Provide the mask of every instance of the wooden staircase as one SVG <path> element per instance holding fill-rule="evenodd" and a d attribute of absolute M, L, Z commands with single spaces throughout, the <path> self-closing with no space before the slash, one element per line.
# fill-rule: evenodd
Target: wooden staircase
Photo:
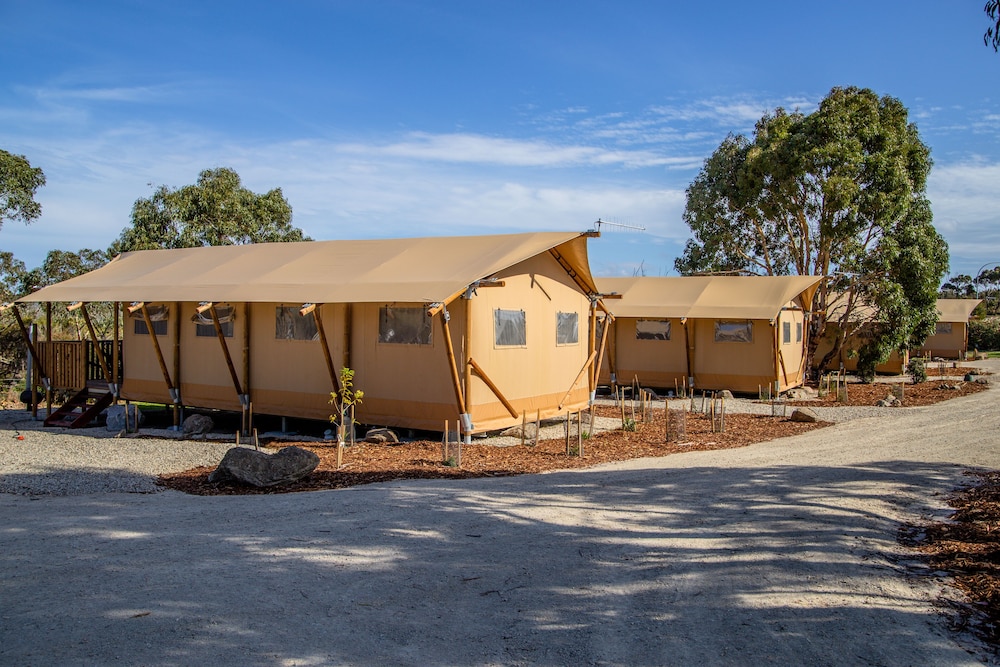
<path fill-rule="evenodd" d="M 44 420 L 44 426 L 56 426 L 72 428 L 82 428 L 91 424 L 103 410 L 112 404 L 114 397 L 110 391 L 93 388 L 85 387 L 61 406 Z"/>

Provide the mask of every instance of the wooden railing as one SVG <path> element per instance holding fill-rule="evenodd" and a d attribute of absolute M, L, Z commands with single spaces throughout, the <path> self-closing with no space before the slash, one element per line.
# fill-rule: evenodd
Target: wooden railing
<path fill-rule="evenodd" d="M 34 369 L 33 377 L 36 386 L 41 386 L 42 375 L 48 375 L 52 389 L 80 390 L 90 382 L 103 382 L 105 379 L 96 349 L 99 344 L 110 370 L 112 366 L 112 358 L 114 347 L 114 341 L 100 341 L 96 344 L 91 341 L 40 341 L 35 344 L 43 369 Z M 123 366 L 120 360 L 117 383 L 121 384 L 123 373 Z M 121 359 L 121 345 L 119 341 L 119 359 Z"/>

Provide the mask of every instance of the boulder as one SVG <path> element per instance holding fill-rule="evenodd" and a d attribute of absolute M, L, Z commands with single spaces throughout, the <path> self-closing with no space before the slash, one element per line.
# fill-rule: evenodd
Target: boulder
<path fill-rule="evenodd" d="M 795 422 L 813 423 L 818 421 L 818 417 L 814 411 L 805 407 L 798 407 L 790 415 L 789 420 Z"/>
<path fill-rule="evenodd" d="M 500 435 L 502 436 L 518 438 L 524 437 L 528 439 L 534 439 L 537 431 L 534 423 L 528 422 L 522 430 L 522 425 L 517 425 L 501 431 Z"/>
<path fill-rule="evenodd" d="M 898 407 L 902 404 L 900 400 L 893 394 L 888 394 L 885 398 L 880 400 L 875 403 L 875 406 L 880 407 Z"/>
<path fill-rule="evenodd" d="M 733 399 L 734 397 L 731 391 L 729 390 L 723 390 L 719 392 L 718 393 L 718 397 L 721 398 L 729 399 Z"/>
<path fill-rule="evenodd" d="M 295 446 L 288 446 L 273 454 L 245 447 L 235 447 L 228 450 L 217 469 L 210 474 L 208 480 L 213 483 L 218 482 L 234 481 L 258 487 L 268 487 L 295 482 L 311 473 L 319 465 L 319 456 L 312 452 Z"/>
<path fill-rule="evenodd" d="M 117 432 L 126 430 L 126 426 L 133 431 L 134 431 L 145 422 L 145 416 L 138 408 L 135 404 L 128 404 L 128 424 L 126 424 L 126 405 L 114 405 L 107 408 L 106 413 L 106 427 L 108 431 Z"/>
<path fill-rule="evenodd" d="M 182 431 L 185 436 L 202 435 L 209 433 L 214 426 L 213 420 L 209 416 L 198 414 L 193 414 L 185 419 L 182 425 Z"/>
<path fill-rule="evenodd" d="M 367 431 L 364 440 L 365 442 L 382 444 L 389 443 L 399 443 L 399 438 L 391 429 L 385 428 L 374 428 Z"/>
<path fill-rule="evenodd" d="M 806 387 L 794 387 L 796 388 L 789 389 L 786 394 L 789 399 L 794 400 L 804 400 L 811 399 L 816 397 L 816 391 Z"/>

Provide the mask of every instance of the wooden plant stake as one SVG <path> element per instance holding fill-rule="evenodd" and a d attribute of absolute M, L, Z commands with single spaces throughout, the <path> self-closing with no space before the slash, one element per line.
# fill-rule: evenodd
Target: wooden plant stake
<path fill-rule="evenodd" d="M 583 412 L 581 410 L 578 414 L 577 426 L 578 442 L 578 446 L 577 453 L 578 457 L 583 457 L 583 439 L 582 422 L 583 424 L 582 416 Z"/>
<path fill-rule="evenodd" d="M 567 456 L 571 454 L 570 445 L 570 432 L 571 414 L 567 411 L 565 422 L 565 449 Z"/>

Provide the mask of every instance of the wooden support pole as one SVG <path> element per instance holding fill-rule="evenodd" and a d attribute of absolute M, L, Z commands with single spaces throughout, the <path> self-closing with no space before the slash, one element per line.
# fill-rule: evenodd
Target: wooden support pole
<path fill-rule="evenodd" d="M 592 354 L 596 352 L 596 331 L 597 313 L 596 302 L 591 301 L 590 310 L 590 321 L 588 329 L 588 348 Z M 600 363 L 600 357 L 597 357 L 598 360 L 596 364 L 591 364 L 588 375 L 589 380 L 588 387 L 590 393 L 593 394 L 596 390 L 598 379 L 596 373 Z"/>
<path fill-rule="evenodd" d="M 106 381 L 110 388 L 114 383 L 111 372 L 102 349 L 85 303 L 81 303 L 80 308 L 91 339 L 94 345 L 95 351 L 97 357 Z"/>
<path fill-rule="evenodd" d="M 561 410 L 567 398 L 568 398 L 572 391 L 583 375 L 590 367 L 593 362 L 596 355 L 596 351 L 592 351 L 584 365 L 580 370 L 573 382 L 560 401 L 557 407 Z"/>
<path fill-rule="evenodd" d="M 172 382 L 170 373 L 167 368 L 163 354 L 159 344 L 157 336 L 154 330 L 152 321 L 145 303 L 141 304 L 141 311 L 147 330 L 149 336 L 163 377 L 175 406 L 174 425 L 176 426 L 178 422 L 176 412 L 176 405 L 178 400 L 174 386 Z M 175 352 L 175 363 L 177 356 Z M 179 313 L 177 318 L 179 321 Z"/>
<path fill-rule="evenodd" d="M 53 337 L 52 326 L 52 306 L 51 302 L 46 302 L 45 312 L 46 320 L 46 339 L 49 357 L 51 357 Z M 46 383 L 46 418 L 52 415 L 53 395 L 51 384 L 51 376 L 49 376 L 50 382 Z M 53 358 L 51 363 L 56 363 Z"/>
<path fill-rule="evenodd" d="M 244 414 L 245 424 L 244 428 L 248 431 L 253 429 L 253 416 L 251 392 L 251 368 L 250 357 L 251 333 L 250 304 L 246 302 L 243 303 L 242 352 L 243 388 L 245 397 Z"/>
<path fill-rule="evenodd" d="M 323 319 L 320 312 L 322 304 L 315 304 L 315 308 L 311 311 L 317 327 L 317 331 L 328 373 L 333 391 L 339 395 L 341 388 L 338 374 L 335 368 L 332 357 L 330 348 L 323 323 Z"/>
<path fill-rule="evenodd" d="M 118 301 L 113 304 L 114 317 L 113 315 L 113 338 L 112 361 L 112 372 L 116 389 L 115 394 L 115 402 L 117 403 L 120 390 L 119 384 L 120 376 L 120 356 L 119 341 L 121 320 L 120 311 L 121 305 Z"/>
<path fill-rule="evenodd" d="M 31 410 L 33 419 L 37 421 L 38 413 L 38 398 L 36 389 L 38 378 L 41 377 L 42 370 L 39 366 L 37 361 L 33 361 L 33 372 L 29 375 L 30 382 L 28 388 L 31 393 Z M 30 347 L 33 347 L 32 341 L 37 340 L 38 334 L 38 330 L 37 323 L 32 323 L 31 333 L 31 337 L 26 341 L 29 346 L 29 353 L 32 359 L 36 360 L 36 355 L 30 351 Z M 23 334 L 23 322 L 21 325 Z"/>
<path fill-rule="evenodd" d="M 600 374 L 609 333 L 608 330 L 613 324 L 613 319 L 610 315 L 606 315 L 604 319 L 604 324 L 602 331 L 600 346 L 596 358 L 595 370 L 593 374 L 594 378 L 594 391 L 596 391 L 596 387 L 600 380 Z"/>
<path fill-rule="evenodd" d="M 460 415 L 466 414 L 466 406 L 463 394 L 450 331 L 447 311 L 442 308 L 440 311 L 447 357 L 451 374 L 453 387 L 455 394 L 457 406 Z"/>
<path fill-rule="evenodd" d="M 37 375 L 43 379 L 43 386 L 49 385 L 49 376 L 42 364 L 40 356 L 27 329 L 18 307 L 15 303 L 11 308 L 29 353 L 37 370 Z M 33 326 L 37 333 L 37 325 Z M 31 391 L 34 392 L 34 387 L 30 387 Z"/>
<path fill-rule="evenodd" d="M 511 416 L 516 419 L 520 416 L 515 408 L 483 370 L 475 360 L 470 357 L 467 364 L 467 368 L 484 382 L 491 391 L 500 401 Z M 466 384 L 466 396 L 468 396 L 468 384 Z"/>
<path fill-rule="evenodd" d="M 181 304 L 174 301 L 173 306 L 175 316 L 172 320 L 173 324 L 173 372 L 174 392 L 175 398 L 172 406 L 173 420 L 173 425 L 176 430 L 181 428 L 180 401 L 181 373 Z M 157 336 L 150 328 L 150 334 L 155 341 Z"/>

